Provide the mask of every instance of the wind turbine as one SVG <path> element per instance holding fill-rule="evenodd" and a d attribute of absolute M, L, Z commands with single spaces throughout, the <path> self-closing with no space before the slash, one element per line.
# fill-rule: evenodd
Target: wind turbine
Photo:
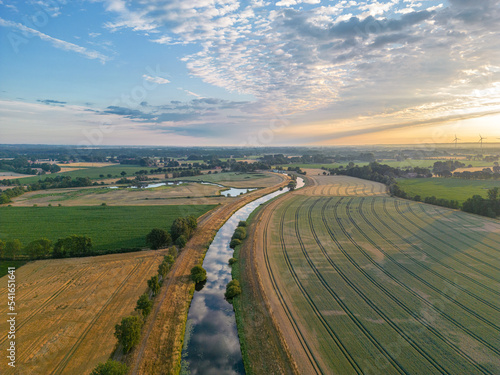
<path fill-rule="evenodd" d="M 484 138 L 479 134 L 480 138 L 479 141 L 481 149 L 482 152 L 483 150 L 483 139 L 487 139 L 488 138 Z"/>
<path fill-rule="evenodd" d="M 453 141 L 455 144 L 455 150 L 457 147 L 457 143 L 459 139 L 460 141 L 459 137 L 458 139 L 455 133 L 455 139 Z"/>

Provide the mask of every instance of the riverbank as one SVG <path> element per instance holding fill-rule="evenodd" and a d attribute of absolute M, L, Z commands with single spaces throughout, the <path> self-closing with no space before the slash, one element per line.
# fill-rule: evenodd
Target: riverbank
<path fill-rule="evenodd" d="M 236 247 L 233 256 L 237 261 L 232 267 L 232 278 L 239 280 L 242 291 L 240 295 L 233 298 L 233 306 L 235 313 L 239 338 L 246 375 L 271 374 L 299 374 L 295 363 L 269 311 L 269 303 L 263 292 L 258 272 L 255 272 L 255 258 L 253 254 L 256 244 L 255 230 L 262 207 L 254 211 L 247 220 L 247 229 L 248 235 L 247 239 L 243 244 Z"/>
<path fill-rule="evenodd" d="M 190 271 L 193 266 L 200 263 L 210 243 L 219 229 L 236 211 L 250 202 L 287 185 L 288 177 L 281 174 L 282 182 L 272 187 L 266 188 L 251 192 L 236 200 L 213 210 L 199 219 L 198 228 L 195 234 L 181 253 L 172 270 L 169 278 L 162 289 L 153 309 L 152 313 L 148 319 L 141 342 L 135 350 L 128 364 L 132 374 L 178 374 L 180 370 L 181 354 L 185 329 L 186 320 L 193 293 L 194 284 L 190 279 Z"/>

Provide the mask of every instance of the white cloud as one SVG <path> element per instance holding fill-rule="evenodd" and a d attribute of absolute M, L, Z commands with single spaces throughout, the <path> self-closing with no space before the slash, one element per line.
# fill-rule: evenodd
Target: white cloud
<path fill-rule="evenodd" d="M 145 74 L 142 76 L 145 80 L 159 84 L 166 84 L 170 83 L 170 81 L 164 78 L 158 76 L 154 77 Z"/>
<path fill-rule="evenodd" d="M 62 50 L 74 52 L 78 53 L 89 59 L 95 59 L 99 60 L 103 63 L 111 59 L 109 57 L 98 52 L 97 51 L 89 50 L 84 47 L 68 42 L 58 39 L 52 37 L 46 34 L 42 33 L 37 30 L 27 27 L 19 23 L 14 22 L 6 20 L 0 18 L 0 26 L 14 28 L 21 31 L 25 35 L 30 35 L 39 37 L 41 40 L 46 41 L 50 43 L 55 47 Z"/>

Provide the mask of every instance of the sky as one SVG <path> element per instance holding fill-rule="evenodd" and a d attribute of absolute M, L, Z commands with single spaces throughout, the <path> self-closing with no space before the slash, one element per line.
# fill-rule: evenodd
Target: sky
<path fill-rule="evenodd" d="M 500 142 L 500 0 L 391 0 L 387 1 L 263 0 L 87 0 L 0 0 L 0 143 L 67 144 L 87 146 L 122 145 L 206 146 L 337 145 L 452 143 L 456 136 L 462 142 L 478 142 L 480 134 L 488 142 Z"/>

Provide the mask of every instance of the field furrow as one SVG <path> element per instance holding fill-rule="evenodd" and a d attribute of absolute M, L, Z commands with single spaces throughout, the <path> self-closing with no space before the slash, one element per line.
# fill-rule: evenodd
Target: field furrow
<path fill-rule="evenodd" d="M 315 183 L 285 197 L 263 209 L 264 221 L 259 221 L 255 230 L 262 228 L 264 263 L 262 277 L 271 281 L 269 292 L 272 310 L 285 310 L 287 319 L 277 321 L 294 358 L 306 359 L 316 373 L 453 374 L 497 374 L 500 370 L 500 316 L 498 272 L 498 248 L 494 246 L 500 224 L 488 220 L 472 219 L 491 227 L 494 234 L 490 236 L 478 225 L 463 224 L 459 234 L 449 220 L 452 210 L 436 207 L 430 214 L 428 205 L 381 196 L 386 192 L 377 185 L 354 178 L 331 176 L 313 177 Z M 274 301 L 279 301 L 279 307 L 273 307 Z"/>

